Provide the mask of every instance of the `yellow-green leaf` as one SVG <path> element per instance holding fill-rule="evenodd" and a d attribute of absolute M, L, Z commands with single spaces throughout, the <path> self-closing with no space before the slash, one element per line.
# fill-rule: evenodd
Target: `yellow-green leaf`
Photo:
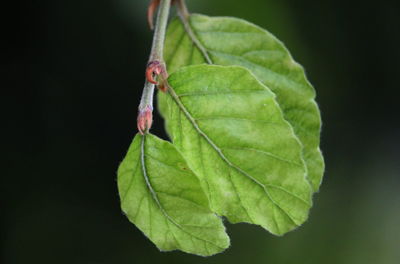
<path fill-rule="evenodd" d="M 283 117 L 281 110 L 275 99 L 275 95 L 246 69 L 239 66 L 198 65 L 181 68 L 169 77 L 170 93 L 161 95 L 165 101 L 167 126 L 175 146 L 181 151 L 189 165 L 198 175 L 210 201 L 211 209 L 220 215 L 225 216 L 233 223 L 244 222 L 260 225 L 274 234 L 281 235 L 302 224 L 307 218 L 311 203 L 311 188 L 306 178 L 306 168 L 301 156 L 302 146 L 295 135 L 291 126 Z"/>
<path fill-rule="evenodd" d="M 181 155 L 172 144 L 151 135 L 142 136 L 138 134 L 133 141 L 125 158 L 118 169 L 118 185 L 122 209 L 129 219 L 133 223 L 162 251 L 168 251 L 178 249 L 185 252 L 205 256 L 209 256 L 221 252 L 229 246 L 229 238 L 226 233 L 221 219 L 210 211 L 208 200 L 200 186 L 199 180 L 190 169 Z"/>
<path fill-rule="evenodd" d="M 191 37 L 180 20 L 176 19 L 170 24 L 165 45 L 165 57 L 169 72 L 172 73 L 184 66 L 208 63 L 219 65 L 239 65 L 248 69 L 266 86 L 274 93 L 285 118 L 292 126 L 296 136 L 300 139 L 303 146 L 302 152 L 308 171 L 307 177 L 313 187 L 314 191 L 318 191 L 324 171 L 324 161 L 319 148 L 321 120 L 319 111 L 315 99 L 315 92 L 305 75 L 303 68 L 293 60 L 289 52 L 281 42 L 269 32 L 255 25 L 240 19 L 228 17 L 212 17 L 201 15 L 191 15 L 187 26 L 191 32 Z M 167 116 L 165 102 L 161 96 L 159 100 L 159 108 L 162 115 Z"/>

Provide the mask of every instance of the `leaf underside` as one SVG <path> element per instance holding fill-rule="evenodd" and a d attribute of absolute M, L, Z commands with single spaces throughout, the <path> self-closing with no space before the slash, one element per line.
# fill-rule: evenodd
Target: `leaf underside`
<path fill-rule="evenodd" d="M 257 78 L 261 82 L 276 94 L 276 99 L 283 113 L 284 117 L 290 124 L 302 144 L 302 154 L 307 170 L 307 178 L 310 182 L 314 191 L 318 190 L 322 179 L 324 168 L 324 161 L 319 148 L 321 123 L 319 110 L 315 100 L 315 90 L 306 78 L 303 68 L 293 60 L 290 54 L 283 44 L 267 31 L 255 25 L 240 19 L 227 17 L 210 17 L 202 15 L 191 15 L 189 25 L 200 46 L 194 44 L 193 40 L 188 34 L 180 20 L 176 19 L 171 22 L 168 29 L 165 47 L 165 58 L 170 74 L 185 66 L 207 63 L 206 57 L 210 58 L 212 63 L 218 65 L 236 65 L 244 67 L 251 71 Z M 159 108 L 167 123 L 167 129 L 170 134 L 168 122 L 168 111 L 164 95 L 159 95 Z"/>
<path fill-rule="evenodd" d="M 311 202 L 311 188 L 305 177 L 306 171 L 301 155 L 301 145 L 288 122 L 284 118 L 272 92 L 255 78 L 247 69 L 237 66 L 196 65 L 179 69 L 168 80 L 170 85 L 169 94 L 164 95 L 168 114 L 165 118 L 175 146 L 180 150 L 191 167 L 199 177 L 210 201 L 211 209 L 220 215 L 225 216 L 233 223 L 244 222 L 260 225 L 274 234 L 281 235 L 302 224 L 307 218 Z"/>
<path fill-rule="evenodd" d="M 225 229 L 220 218 L 210 211 L 207 198 L 200 186 L 198 179 L 189 168 L 181 155 L 171 143 L 162 140 L 152 135 L 142 136 L 138 134 L 133 141 L 125 158 L 118 169 L 118 184 L 122 209 L 129 219 L 133 223 L 162 251 L 168 251 L 178 249 L 188 253 L 205 256 L 209 256 L 221 252 L 229 246 L 229 238 L 225 232 Z"/>

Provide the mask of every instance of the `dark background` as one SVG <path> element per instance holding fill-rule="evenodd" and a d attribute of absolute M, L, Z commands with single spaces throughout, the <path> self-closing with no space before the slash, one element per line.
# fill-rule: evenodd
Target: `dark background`
<path fill-rule="evenodd" d="M 400 12 L 395 1 L 361 1 L 217 0 L 189 0 L 188 5 L 193 12 L 241 17 L 266 28 L 286 43 L 296 60 L 306 67 L 309 80 L 315 85 L 324 123 L 321 146 L 325 156 L 327 168 L 321 191 L 315 197 L 309 221 L 297 230 L 278 239 L 255 225 L 227 225 L 233 246 L 225 252 L 209 259 L 177 252 L 161 253 L 121 214 L 116 183 L 116 171 L 136 131 L 136 114 L 144 79 L 144 71 L 151 43 L 151 33 L 145 24 L 146 0 L 43 0 L 39 1 L 4 1 L 1 7 L 2 46 L 1 69 L 3 77 L 1 81 L 2 138 L 3 168 L 1 175 L 1 264 L 40 263 L 114 263 L 285 263 L 400 264 L 400 135 L 399 108 Z M 153 133 L 165 137 L 162 121 L 156 117 Z"/>

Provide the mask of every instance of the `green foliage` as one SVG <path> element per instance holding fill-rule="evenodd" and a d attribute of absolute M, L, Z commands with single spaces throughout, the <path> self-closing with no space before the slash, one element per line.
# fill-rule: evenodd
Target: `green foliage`
<path fill-rule="evenodd" d="M 190 253 L 205 256 L 213 255 L 226 249 L 229 245 L 229 237 L 225 234 L 225 229 L 220 218 L 210 211 L 207 198 L 200 186 L 198 179 L 189 168 L 181 155 L 171 143 L 162 140 L 149 134 L 144 136 L 137 135 L 132 143 L 124 160 L 121 164 L 118 171 L 118 184 L 122 209 L 129 219 L 133 223 L 161 250 L 166 251 L 177 249 Z"/>
<path fill-rule="evenodd" d="M 219 216 L 224 216 L 232 223 L 246 222 L 259 225 L 273 234 L 282 235 L 305 222 L 312 204 L 311 196 L 320 186 L 324 168 L 324 162 L 319 148 L 320 116 L 315 100 L 315 91 L 306 78 L 302 67 L 294 61 L 284 45 L 268 32 L 248 22 L 234 18 L 215 18 L 199 15 L 191 15 L 187 24 L 175 19 L 170 24 L 165 45 L 165 59 L 170 75 L 168 92 L 158 94 L 159 109 L 166 122 L 166 128 L 173 144 L 149 134 L 136 136 L 118 172 L 118 183 L 122 208 L 130 220 L 161 250 L 179 249 L 185 252 L 206 256 L 221 252 L 229 246 L 229 239 Z"/>
<path fill-rule="evenodd" d="M 181 68 L 169 77 L 170 91 L 166 98 L 168 116 L 165 116 L 174 144 L 182 152 L 188 163 L 198 175 L 209 198 L 212 210 L 221 215 L 225 216 L 233 223 L 246 222 L 260 225 L 271 232 L 278 235 L 286 233 L 306 220 L 311 202 L 311 189 L 306 179 L 306 170 L 301 157 L 302 148 L 289 123 L 285 120 L 272 92 L 260 82 L 245 68 L 234 66 L 197 65 Z"/>
<path fill-rule="evenodd" d="M 238 65 L 249 69 L 261 82 L 275 93 L 286 120 L 291 124 L 296 135 L 303 145 L 303 157 L 307 166 L 309 180 L 312 184 L 314 191 L 317 191 L 322 179 L 324 168 L 323 158 L 319 149 L 319 143 L 321 122 L 318 107 L 314 101 L 315 93 L 314 89 L 306 79 L 303 68 L 293 60 L 288 51 L 280 41 L 267 31 L 255 25 L 241 19 L 226 17 L 210 17 L 202 15 L 190 15 L 190 26 L 206 54 L 202 53 L 199 48 L 193 42 L 185 30 L 180 20 L 176 19 L 170 24 L 165 45 L 165 57 L 170 74 L 183 66 L 207 63 L 206 56 L 210 58 L 213 64 L 222 65 Z M 162 97 L 159 101 L 161 112 L 164 116 L 163 102 Z"/>

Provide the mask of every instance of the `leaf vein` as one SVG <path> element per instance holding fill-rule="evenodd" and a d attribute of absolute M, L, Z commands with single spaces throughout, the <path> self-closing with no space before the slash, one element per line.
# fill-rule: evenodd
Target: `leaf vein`
<path fill-rule="evenodd" d="M 175 102 L 178 106 L 184 113 L 190 122 L 201 136 L 210 144 L 219 155 L 223 161 L 233 168 L 234 168 L 244 175 L 251 179 L 254 182 L 262 187 L 267 195 L 270 201 L 286 215 L 287 215 L 290 220 L 297 226 L 298 225 L 292 216 L 277 203 L 270 195 L 265 185 L 264 185 L 256 179 L 247 173 L 242 170 L 227 159 L 220 149 L 200 128 L 193 117 L 191 115 L 179 98 L 172 87 L 170 87 L 169 92 L 170 96 L 171 95 Z"/>
<path fill-rule="evenodd" d="M 221 149 L 225 149 L 240 150 L 247 150 L 261 153 L 266 155 L 277 160 L 293 165 L 303 168 L 303 165 L 297 163 L 292 161 L 278 156 L 270 152 L 265 151 L 253 148 L 241 147 L 230 147 L 226 146 L 228 147 L 221 147 Z"/>
<path fill-rule="evenodd" d="M 276 75 L 280 78 L 286 80 L 292 84 L 292 86 L 302 87 L 307 89 L 302 89 L 296 90 L 298 89 L 294 89 L 292 90 L 298 93 L 305 90 L 309 90 L 309 87 L 303 84 L 302 84 L 295 80 L 289 78 L 283 74 L 280 73 L 269 68 L 264 65 L 255 62 L 245 58 L 241 56 L 223 52 L 214 50 L 208 50 L 212 53 L 217 53 L 230 57 L 236 58 L 240 60 L 242 60 L 248 63 L 249 64 L 260 67 Z M 314 99 L 312 96 L 308 96 L 310 102 Z M 306 93 L 302 92 L 304 97 Z"/>
<path fill-rule="evenodd" d="M 276 123 L 265 120 L 259 119 L 241 118 L 230 117 L 224 116 L 209 116 L 205 117 L 196 117 L 195 119 L 196 121 L 209 120 L 215 120 L 213 119 L 221 120 L 219 119 L 226 120 L 230 120 L 245 121 L 258 122 L 262 123 L 267 124 L 278 126 L 285 126 L 282 124 Z"/>
<path fill-rule="evenodd" d="M 221 249 L 225 249 L 211 241 L 199 237 L 194 235 L 182 228 L 182 226 L 175 221 L 165 210 L 163 206 L 161 204 L 156 193 L 153 188 L 148 177 L 146 168 L 145 163 L 145 156 L 144 152 L 145 148 L 145 136 L 142 136 L 141 147 L 141 153 L 140 157 L 142 166 L 142 170 L 144 178 L 145 178 L 146 184 L 153 198 L 163 215 L 172 223 L 179 229 L 183 232 L 189 235 L 190 238 L 193 239 L 193 237 L 201 241 L 204 241 L 213 245 Z"/>
<path fill-rule="evenodd" d="M 132 175 L 133 175 L 130 180 L 128 185 L 128 189 L 126 191 L 122 196 L 121 194 L 121 203 L 123 203 L 125 201 L 126 197 L 131 189 L 133 185 L 132 183 L 133 183 L 134 176 L 139 167 L 139 162 L 137 162 L 135 169 L 132 170 Z M 127 172 L 129 172 L 129 170 L 125 171 L 120 175 L 124 175 Z"/>
<path fill-rule="evenodd" d="M 246 90 L 230 91 L 222 92 L 224 91 L 214 92 L 206 92 L 188 93 L 183 93 L 179 95 L 176 95 L 179 97 L 194 96 L 198 96 L 217 95 L 224 95 L 235 94 L 252 93 L 257 92 L 261 92 L 265 93 L 265 90 L 257 89 L 250 90 L 252 89 L 248 90 Z"/>
<path fill-rule="evenodd" d="M 204 209 L 203 205 L 200 204 L 187 198 L 186 198 L 173 194 L 161 191 L 155 191 L 159 194 L 163 194 L 168 196 L 173 197 L 178 199 L 187 201 L 203 209 Z"/>

